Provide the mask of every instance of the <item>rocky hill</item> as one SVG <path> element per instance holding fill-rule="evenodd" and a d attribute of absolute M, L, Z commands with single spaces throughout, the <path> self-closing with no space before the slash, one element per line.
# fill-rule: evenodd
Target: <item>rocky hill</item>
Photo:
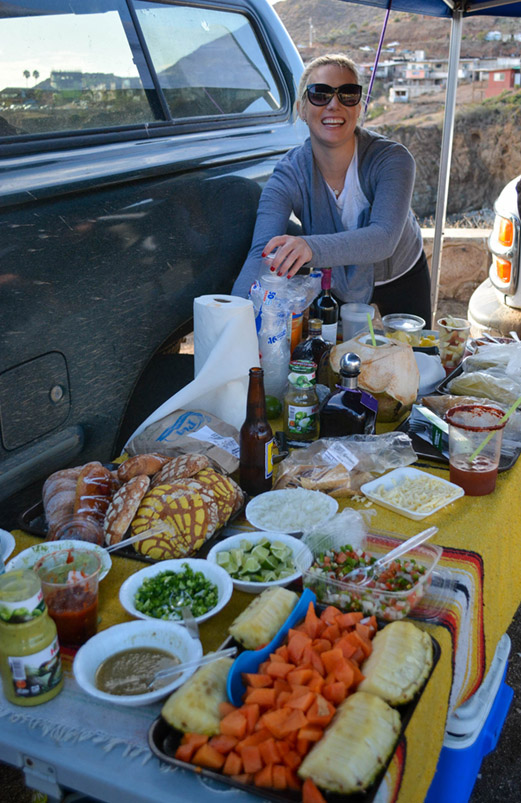
<path fill-rule="evenodd" d="M 447 214 L 460 215 L 485 207 L 490 209 L 499 192 L 506 183 L 521 172 L 521 89 L 496 98 L 484 99 L 484 84 L 461 84 L 458 93 Z M 420 219 L 432 216 L 435 211 L 445 94 L 425 95 L 408 104 L 389 104 L 385 87 L 376 85 L 366 125 L 406 145 L 416 158 L 417 170 L 413 207 Z M 344 52 L 358 62 L 372 62 L 374 55 L 360 47 L 377 48 L 385 12 L 340 0 L 284 0 L 274 6 L 295 42 L 303 51 L 309 44 L 309 29 L 312 24 L 313 55 L 328 52 Z M 395 49 L 403 51 L 424 50 L 427 57 L 448 58 L 450 23 L 446 20 L 394 11 L 390 16 L 384 43 L 399 42 Z M 464 20 L 461 56 L 488 57 L 521 55 L 521 42 L 485 42 L 486 31 L 495 30 L 513 34 L 521 31 L 521 20 L 489 16 Z"/>

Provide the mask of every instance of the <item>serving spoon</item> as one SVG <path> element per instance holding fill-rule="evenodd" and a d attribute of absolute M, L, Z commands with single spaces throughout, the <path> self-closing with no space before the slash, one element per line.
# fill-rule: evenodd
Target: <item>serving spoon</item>
<path fill-rule="evenodd" d="M 109 553 L 125 547 L 136 542 L 164 533 L 166 531 L 170 531 L 171 529 L 167 524 L 163 524 L 159 526 L 152 527 L 138 534 L 122 540 L 115 544 L 105 547 L 105 551 Z"/>
<path fill-rule="evenodd" d="M 354 569 L 342 577 L 342 582 L 354 582 L 360 586 L 365 586 L 379 573 L 388 565 L 402 555 L 431 538 L 439 529 L 435 526 L 431 526 L 401 543 L 396 547 L 385 555 L 376 560 L 375 563 L 368 566 L 360 567 Z"/>

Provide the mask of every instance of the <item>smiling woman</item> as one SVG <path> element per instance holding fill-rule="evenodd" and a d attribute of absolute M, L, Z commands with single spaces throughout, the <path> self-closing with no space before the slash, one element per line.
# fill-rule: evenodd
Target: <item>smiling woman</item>
<path fill-rule="evenodd" d="M 233 289 L 233 293 L 246 296 L 252 283 L 262 272 L 262 258 L 276 250 L 270 269 L 291 279 L 302 267 L 332 268 L 332 290 L 341 302 L 376 302 L 382 315 L 392 312 L 410 312 L 430 320 L 430 279 L 419 226 L 410 207 L 415 171 L 414 159 L 403 146 L 359 126 L 362 92 L 356 63 L 342 54 L 320 56 L 308 64 L 301 77 L 297 103 L 298 114 L 309 128 L 309 140 L 281 159 L 261 196 L 251 249 Z M 291 214 L 300 220 L 302 236 L 293 236 L 286 233 Z"/>

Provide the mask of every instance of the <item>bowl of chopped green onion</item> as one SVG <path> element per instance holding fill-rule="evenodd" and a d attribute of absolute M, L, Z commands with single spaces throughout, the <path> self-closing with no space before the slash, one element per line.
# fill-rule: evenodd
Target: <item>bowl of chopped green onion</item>
<path fill-rule="evenodd" d="M 201 622 L 213 616 L 227 604 L 233 591 L 233 584 L 227 571 L 216 564 L 204 559 L 184 558 L 162 561 L 141 570 L 132 575 L 122 584 L 119 594 L 120 602 L 126 611 L 137 618 L 168 621 L 183 623 L 182 608 L 188 606 L 197 622 Z"/>
<path fill-rule="evenodd" d="M 287 586 L 302 576 L 302 570 L 309 568 L 313 559 L 312 554 L 308 547 L 297 538 L 279 532 L 259 531 L 257 532 L 247 532 L 230 536 L 219 542 L 209 551 L 207 559 L 227 571 L 231 578 L 236 589 L 249 593 L 259 593 L 272 586 Z"/>

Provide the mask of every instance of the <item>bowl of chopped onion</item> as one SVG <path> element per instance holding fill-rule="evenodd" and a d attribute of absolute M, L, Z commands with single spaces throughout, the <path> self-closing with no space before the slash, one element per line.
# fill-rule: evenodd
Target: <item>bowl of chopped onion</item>
<path fill-rule="evenodd" d="M 283 489 L 268 491 L 253 498 L 246 506 L 245 515 L 248 520 L 256 529 L 289 534 L 302 532 L 324 522 L 334 516 L 338 509 L 338 500 L 322 492 L 300 488 Z"/>

